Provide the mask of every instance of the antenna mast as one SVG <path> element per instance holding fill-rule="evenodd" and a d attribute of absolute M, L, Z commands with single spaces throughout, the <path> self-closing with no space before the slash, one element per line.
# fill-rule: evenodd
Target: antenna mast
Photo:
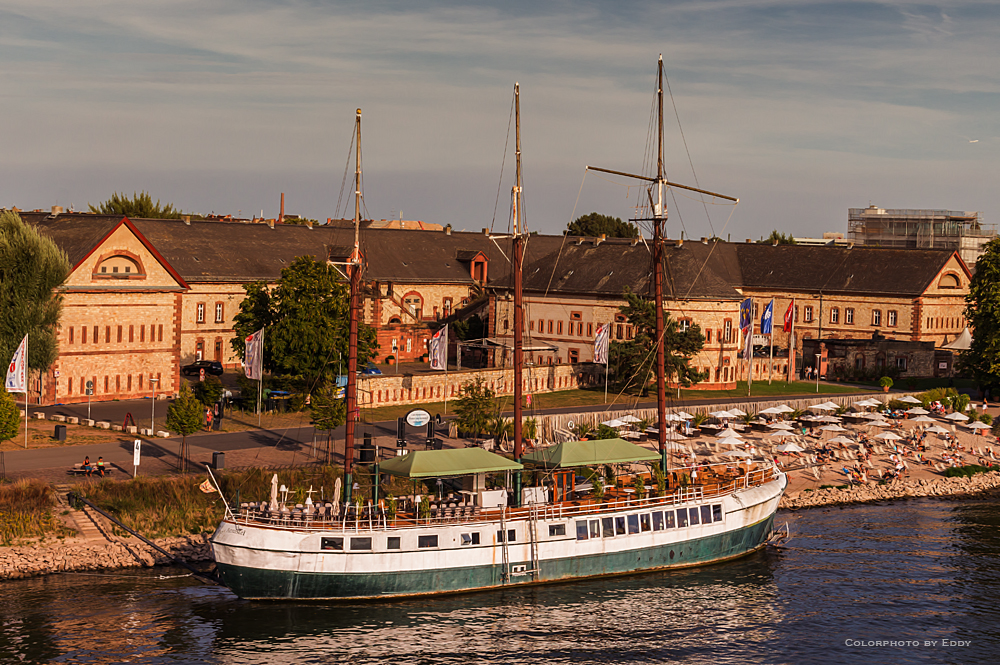
<path fill-rule="evenodd" d="M 346 420 L 344 469 L 345 473 L 345 500 L 350 503 L 353 487 L 352 470 L 353 472 L 355 426 L 359 413 L 357 402 L 357 370 L 358 334 L 360 310 L 360 287 L 362 268 L 359 239 L 361 194 L 361 108 L 356 113 L 356 162 L 355 185 L 355 213 L 354 217 L 355 231 L 354 247 L 348 265 L 350 283 L 348 373 L 346 391 Z"/>
<path fill-rule="evenodd" d="M 514 356 L 513 361 L 514 405 L 513 432 L 515 461 L 520 462 L 523 455 L 522 404 L 523 382 L 522 366 L 524 361 L 523 346 L 523 330 L 524 326 L 523 307 L 522 272 L 524 245 L 522 214 L 523 213 L 519 95 L 519 84 L 515 82 L 514 91 L 516 139 L 516 184 L 512 191 L 513 211 L 513 243 L 512 260 L 514 299 Z M 519 472 L 514 474 L 515 505 L 520 505 L 521 493 L 521 476 Z"/>

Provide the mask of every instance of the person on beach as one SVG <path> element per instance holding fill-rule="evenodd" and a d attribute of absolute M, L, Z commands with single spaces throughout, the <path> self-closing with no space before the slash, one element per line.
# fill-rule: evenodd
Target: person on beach
<path fill-rule="evenodd" d="M 211 409 L 206 408 L 205 413 L 205 422 L 207 430 L 211 431 L 213 415 Z"/>
<path fill-rule="evenodd" d="M 96 471 L 101 477 L 105 477 L 105 462 L 103 461 L 103 457 L 99 457 L 96 466 Z"/>
<path fill-rule="evenodd" d="M 90 476 L 92 471 L 92 467 L 89 458 L 89 456 L 85 456 L 85 459 L 81 468 L 86 474 L 86 475 Z"/>

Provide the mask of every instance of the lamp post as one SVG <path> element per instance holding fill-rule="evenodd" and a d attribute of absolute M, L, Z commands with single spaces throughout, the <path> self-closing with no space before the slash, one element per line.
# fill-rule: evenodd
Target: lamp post
<path fill-rule="evenodd" d="M 819 393 L 819 387 L 820 369 L 821 353 L 815 354 L 816 360 L 816 392 Z"/>
<path fill-rule="evenodd" d="M 149 381 L 152 389 L 151 410 L 151 424 L 150 433 L 151 439 L 155 434 L 155 403 L 156 391 L 155 393 L 156 383 L 160 380 L 155 378 L 150 378 Z"/>

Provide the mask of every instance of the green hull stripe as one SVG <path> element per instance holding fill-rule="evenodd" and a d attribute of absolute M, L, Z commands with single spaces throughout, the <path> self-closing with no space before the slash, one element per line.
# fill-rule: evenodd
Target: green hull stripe
<path fill-rule="evenodd" d="M 732 559 L 760 549 L 771 531 L 774 518 L 773 514 L 766 519 L 742 529 L 669 545 L 621 552 L 555 559 L 541 562 L 537 579 L 531 574 L 512 576 L 504 585 L 502 564 L 450 569 L 356 574 L 291 572 L 217 564 L 223 582 L 241 598 L 256 600 L 347 599 L 367 599 L 463 592 L 515 585 L 557 582 L 583 578 L 630 574 L 663 569 L 687 567 Z M 511 565 L 530 569 L 530 562 L 511 561 Z"/>

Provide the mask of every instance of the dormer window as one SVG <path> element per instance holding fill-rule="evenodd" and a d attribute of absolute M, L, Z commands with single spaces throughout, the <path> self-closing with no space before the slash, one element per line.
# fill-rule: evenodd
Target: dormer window
<path fill-rule="evenodd" d="M 106 279 L 127 279 L 144 278 L 145 276 L 143 269 L 137 258 L 132 255 L 118 254 L 112 254 L 112 255 L 101 258 L 95 268 L 94 277 Z"/>

